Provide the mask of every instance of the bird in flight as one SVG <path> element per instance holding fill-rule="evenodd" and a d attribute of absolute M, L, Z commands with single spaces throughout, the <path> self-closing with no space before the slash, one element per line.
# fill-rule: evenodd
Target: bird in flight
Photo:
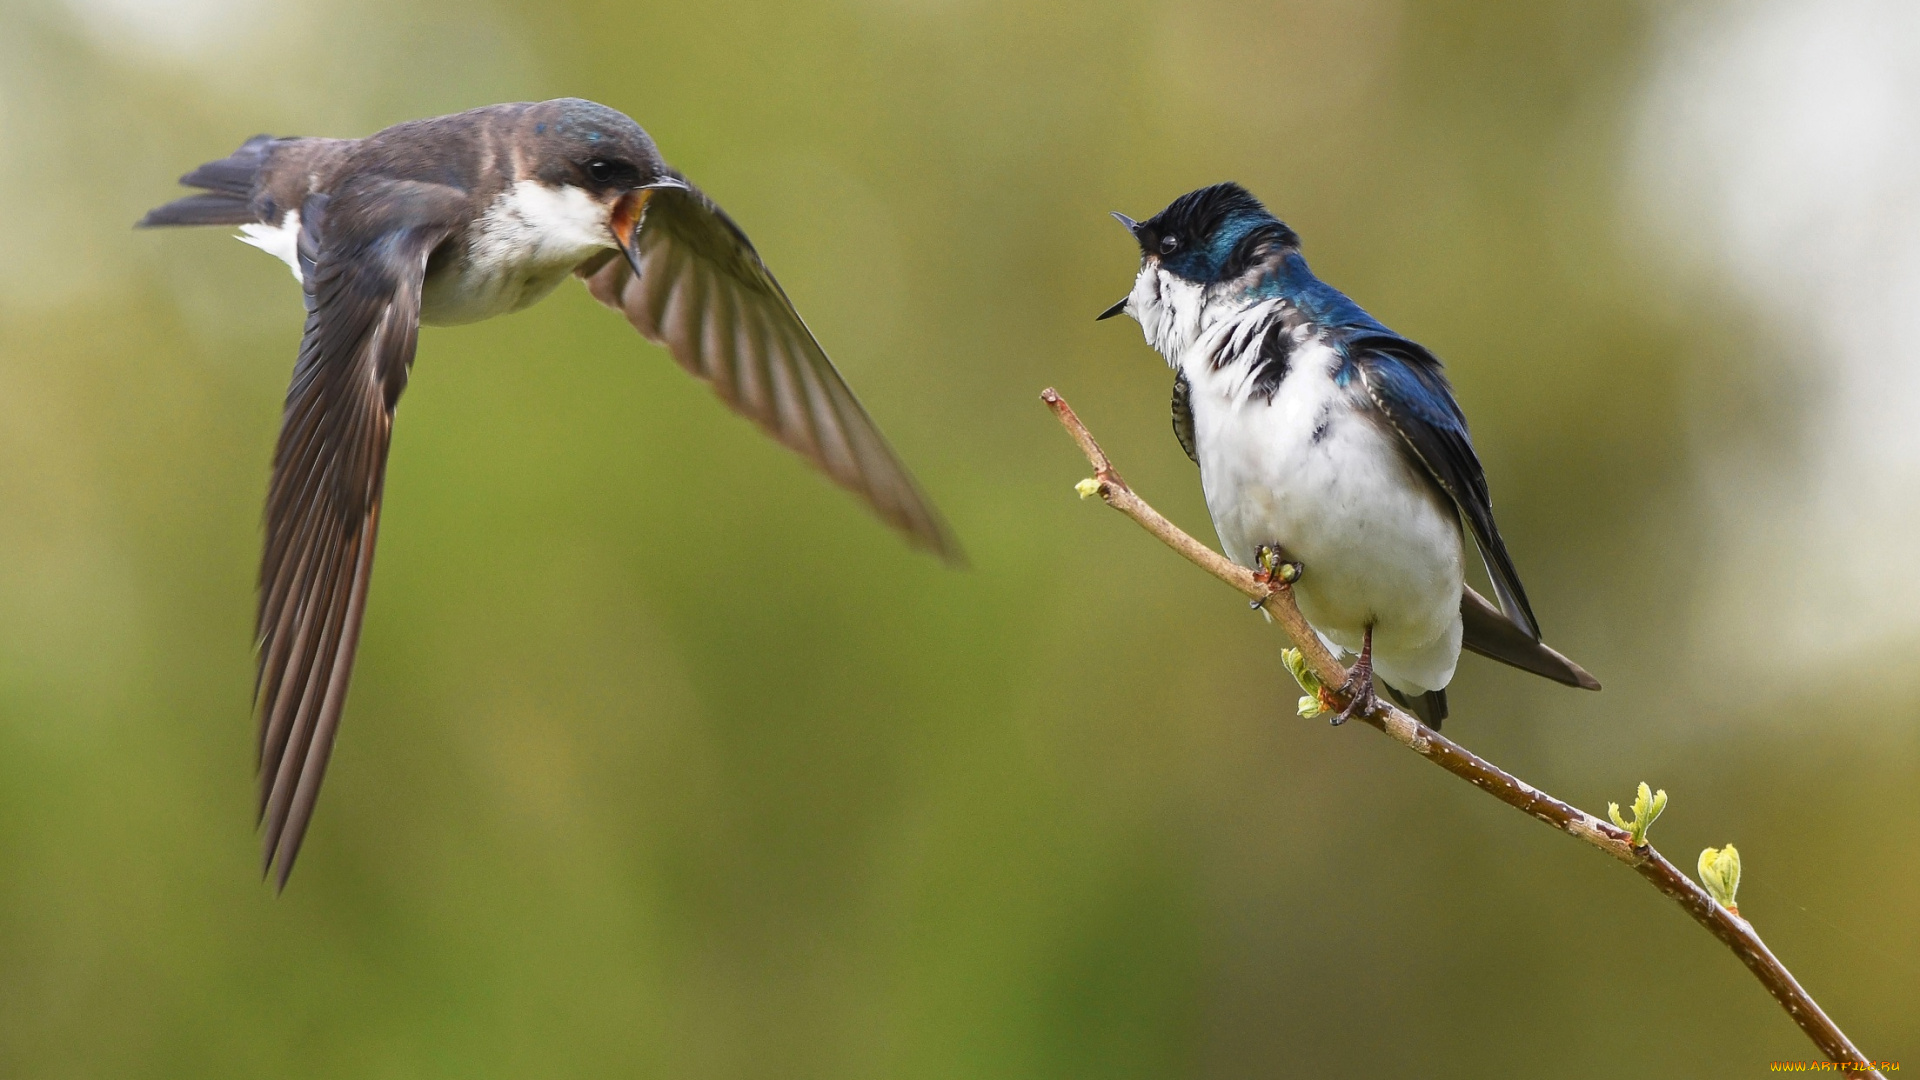
<path fill-rule="evenodd" d="M 741 229 L 714 202 L 663 161 L 652 139 L 629 116 L 591 101 L 561 99 L 497 105 L 396 125 L 362 139 L 254 137 L 227 158 L 205 164 L 180 179 L 198 192 L 152 210 L 139 226 L 238 225 L 242 240 L 286 261 L 302 285 L 307 315 L 272 465 L 257 610 L 260 803 L 265 868 L 283 889 L 308 827 L 343 708 L 365 608 L 394 412 L 414 357 L 419 324 L 465 324 L 526 308 L 572 275 L 740 412 L 856 494 L 912 543 L 957 564 L 963 558 L 952 534 L 833 366 Z"/>
<path fill-rule="evenodd" d="M 1520 579 L 1495 523 L 1485 476 L 1439 360 L 1426 348 L 1389 330 L 1342 293 L 1316 278 L 1301 255 L 1299 236 L 1239 185 L 1227 183 L 1189 192 L 1143 223 L 1115 213 L 1138 243 L 1142 260 L 1131 294 L 1098 317 L 1130 314 L 1176 373 L 1172 411 L 1176 437 L 1199 467 L 1206 503 L 1228 557 L 1256 571 L 1276 558 L 1299 563 L 1294 595 L 1302 614 L 1330 642 L 1358 658 L 1347 687 L 1352 702 L 1333 722 L 1372 710 L 1376 673 L 1395 699 L 1436 729 L 1447 714 L 1446 696 L 1462 647 L 1570 686 L 1599 690 L 1593 676 L 1545 644 Z M 1463 518 L 1484 560 L 1498 603 L 1490 603 L 1466 584 Z"/>

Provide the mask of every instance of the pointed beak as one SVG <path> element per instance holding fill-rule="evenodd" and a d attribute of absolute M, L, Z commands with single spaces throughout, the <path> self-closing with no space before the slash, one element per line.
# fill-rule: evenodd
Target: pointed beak
<path fill-rule="evenodd" d="M 623 197 L 608 222 L 616 244 L 637 278 L 641 275 L 638 247 L 639 234 L 645 219 L 647 205 L 656 191 L 664 189 L 691 190 L 690 185 L 674 177 L 664 176 L 651 183 L 635 190 Z"/>
<path fill-rule="evenodd" d="M 1096 321 L 1102 321 L 1116 316 L 1125 313 L 1131 296 L 1123 298 L 1096 317 Z M 1111 215 L 1131 233 L 1137 234 L 1140 228 L 1140 223 L 1115 210 Z"/>
<path fill-rule="evenodd" d="M 652 190 L 642 189 L 629 193 L 620 200 L 609 220 L 609 227 L 616 245 L 630 266 L 636 279 L 642 274 L 637 249 L 639 230 L 644 220 L 646 204 L 652 194 Z"/>

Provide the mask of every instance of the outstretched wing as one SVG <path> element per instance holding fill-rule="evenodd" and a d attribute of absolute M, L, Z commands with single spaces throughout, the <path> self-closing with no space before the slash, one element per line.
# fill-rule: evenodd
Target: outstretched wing
<path fill-rule="evenodd" d="M 305 200 L 300 251 L 308 317 L 284 412 L 266 508 L 266 545 L 261 567 L 257 624 L 260 794 L 266 871 L 278 866 L 278 885 L 287 881 L 309 823 L 347 692 L 370 576 L 393 413 L 414 356 L 425 267 L 430 253 L 449 234 L 457 193 L 439 186 L 385 181 Z"/>
<path fill-rule="evenodd" d="M 1361 333 L 1343 343 L 1371 400 L 1434 479 L 1458 506 L 1477 540 L 1503 613 L 1537 642 L 1541 633 L 1515 568 L 1494 521 L 1484 472 L 1472 446 L 1465 421 L 1436 358 L 1422 347 L 1397 335 Z"/>
<path fill-rule="evenodd" d="M 625 260 L 610 252 L 592 258 L 576 270 L 597 300 L 624 313 L 642 335 L 666 347 L 684 368 L 709 383 L 721 399 L 864 499 L 882 519 L 904 532 L 910 541 L 956 563 L 963 561 L 957 541 L 863 409 L 740 228 L 706 195 L 690 187 L 656 189 L 648 199 L 637 241 L 638 279 Z"/>

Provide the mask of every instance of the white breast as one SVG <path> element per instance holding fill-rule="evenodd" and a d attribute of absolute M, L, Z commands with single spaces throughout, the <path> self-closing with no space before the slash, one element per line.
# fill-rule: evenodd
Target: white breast
<path fill-rule="evenodd" d="M 1208 317 L 1206 289 L 1181 279 L 1159 268 L 1158 260 L 1148 259 L 1142 267 L 1128 301 L 1127 311 L 1139 323 L 1148 342 L 1173 366 L 1178 367 L 1178 358 L 1187 352 L 1203 330 L 1203 320 Z"/>
<path fill-rule="evenodd" d="M 1136 289 L 1130 310 L 1140 311 L 1143 330 L 1188 380 L 1204 494 L 1223 546 L 1234 561 L 1252 567 L 1260 545 L 1280 545 L 1305 567 L 1295 595 L 1308 620 L 1335 644 L 1357 654 L 1367 625 L 1373 625 L 1376 669 L 1393 686 L 1412 693 L 1446 686 L 1460 649 L 1463 543 L 1455 509 L 1402 451 L 1399 436 L 1361 411 L 1357 377 L 1344 387 L 1333 381 L 1340 357 L 1307 325 L 1297 331 L 1288 374 L 1271 398 L 1253 393 L 1250 362 L 1213 364 L 1221 346 L 1258 348 L 1258 328 L 1268 325 L 1274 303 L 1221 298 L 1190 284 L 1162 280 Z"/>
<path fill-rule="evenodd" d="M 580 187 L 555 187 L 523 179 L 504 192 L 472 226 L 464 256 L 453 259 L 427 280 L 422 299 L 422 321 L 441 325 L 472 322 L 523 309 L 546 295 L 578 264 L 594 252 L 614 247 L 609 222 L 612 206 L 596 200 Z"/>

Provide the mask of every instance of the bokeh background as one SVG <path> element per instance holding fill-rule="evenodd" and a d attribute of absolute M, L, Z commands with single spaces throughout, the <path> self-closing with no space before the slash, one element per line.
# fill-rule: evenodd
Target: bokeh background
<path fill-rule="evenodd" d="M 1732 956 L 1636 878 L 1358 727 L 1299 721 L 1275 630 L 1119 517 L 1071 493 L 1087 469 L 1035 396 L 1059 385 L 1150 500 L 1210 539 L 1195 473 L 1167 430 L 1168 373 L 1130 324 L 1091 319 L 1127 288 L 1137 256 L 1107 210 L 1144 216 L 1199 184 L 1238 178 L 1299 229 L 1320 274 L 1447 359 L 1547 636 L 1608 684 L 1592 696 L 1466 659 L 1448 731 L 1533 782 L 1597 811 L 1647 779 L 1673 796 L 1654 837 L 1680 862 L 1732 840 L 1746 857 L 1742 910 L 1871 1056 L 1920 1062 L 1920 62 L 1920 10 L 1902 0 L 1748 3 L 842 0 L 803 5 L 494 0 L 2 0 L 0 38 L 0 1075 L 12 1077 L 798 1077 L 1747 1076 L 1814 1050 Z M 285 896 L 260 883 L 253 819 L 250 627 L 260 504 L 301 308 L 285 269 L 215 231 L 133 233 L 180 173 L 258 133 L 348 135 L 477 104 L 566 94 L 619 106 L 741 221 L 971 551 L 964 574 L 917 556 L 572 286 L 524 315 L 426 334 L 398 423 L 378 570 L 344 730 L 306 852 Z"/>

